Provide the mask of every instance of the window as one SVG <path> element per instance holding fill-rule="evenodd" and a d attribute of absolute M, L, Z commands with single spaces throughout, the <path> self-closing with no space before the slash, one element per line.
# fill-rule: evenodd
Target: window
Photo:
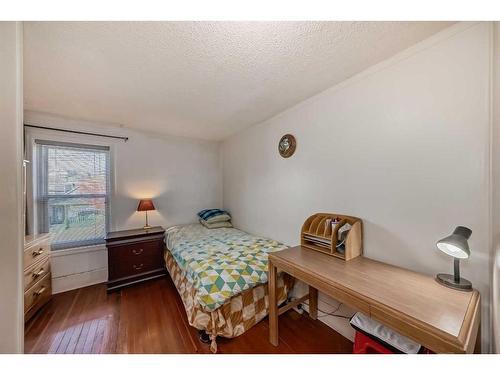
<path fill-rule="evenodd" d="M 54 250 L 93 245 L 103 243 L 108 228 L 109 176 L 109 147 L 42 141 L 36 140 L 37 165 L 36 170 L 37 210 L 38 227 L 40 232 L 50 232 L 52 236 L 52 246 Z"/>

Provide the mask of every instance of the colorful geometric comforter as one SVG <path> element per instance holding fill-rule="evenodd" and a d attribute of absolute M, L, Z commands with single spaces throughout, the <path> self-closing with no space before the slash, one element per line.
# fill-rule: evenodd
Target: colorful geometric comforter
<path fill-rule="evenodd" d="M 187 278 L 197 290 L 197 298 L 200 305 L 207 311 L 214 311 L 232 297 L 259 284 L 267 282 L 268 258 L 267 253 L 285 249 L 285 245 L 275 240 L 254 236 L 234 228 L 208 229 L 199 224 L 189 224 L 189 225 L 173 227 L 168 229 L 167 246 L 181 269 L 185 272 Z"/>

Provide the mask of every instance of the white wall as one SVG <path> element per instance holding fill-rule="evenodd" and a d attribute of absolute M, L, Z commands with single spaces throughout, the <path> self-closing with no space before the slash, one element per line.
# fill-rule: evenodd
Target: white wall
<path fill-rule="evenodd" d="M 143 227 L 145 221 L 144 213 L 136 212 L 137 205 L 140 198 L 152 197 L 157 210 L 148 213 L 150 225 L 161 225 L 166 228 L 172 225 L 195 222 L 197 212 L 204 208 L 222 206 L 222 175 L 220 159 L 219 143 L 144 133 L 107 125 L 68 119 L 47 114 L 25 111 L 25 123 L 30 124 L 102 133 L 129 137 L 128 142 L 112 141 L 97 137 L 74 136 L 59 132 L 30 130 L 30 136 L 79 142 L 86 142 L 110 145 L 113 171 L 113 185 L 114 189 L 111 199 L 111 230 L 119 230 Z M 70 250 L 54 252 L 52 259 L 54 290 L 58 292 L 107 280 L 107 257 L 103 247 L 79 251 Z"/>
<path fill-rule="evenodd" d="M 0 239 L 0 353 L 21 353 L 23 349 L 23 307 L 22 276 L 22 235 L 21 231 L 22 217 L 22 119 L 22 24 L 17 22 L 0 22 L 0 162 L 0 174 L 1 178 L 0 189 Z"/>
<path fill-rule="evenodd" d="M 500 353 L 500 105 L 498 101 L 500 97 L 500 22 L 495 22 L 493 71 L 494 75 L 493 88 L 493 120 L 492 147 L 493 151 L 492 155 L 493 197 L 492 214 L 493 212 L 493 239 L 492 268 L 493 272 L 491 281 L 492 289 L 492 316 L 494 340 L 493 341 L 493 348 L 496 353 Z"/>
<path fill-rule="evenodd" d="M 491 235 L 489 212 L 490 178 L 490 93 L 491 23 L 462 23 L 452 27 L 341 84 L 311 98 L 271 119 L 238 134 L 223 142 L 224 207 L 232 212 L 235 226 L 250 232 L 272 237 L 289 245 L 298 245 L 301 225 L 310 214 L 317 212 L 339 212 L 361 217 L 364 222 L 364 254 L 369 257 L 432 275 L 438 272 L 452 272 L 452 259 L 436 249 L 435 242 L 449 233 L 458 225 L 470 227 L 473 232 L 470 242 L 472 253 L 470 260 L 462 262 L 462 275 L 472 281 L 483 297 L 482 322 L 483 350 L 487 351 L 490 340 L 489 296 L 490 270 L 489 263 Z M 276 150 L 278 141 L 285 132 L 295 134 L 297 141 L 297 152 L 290 159 L 282 159 Z"/>

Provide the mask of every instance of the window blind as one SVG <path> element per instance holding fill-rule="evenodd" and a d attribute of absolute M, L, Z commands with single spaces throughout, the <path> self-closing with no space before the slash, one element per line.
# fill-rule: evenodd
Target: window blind
<path fill-rule="evenodd" d="M 67 143 L 44 141 L 36 141 L 37 167 L 36 175 L 38 228 L 40 232 L 50 232 L 52 236 L 52 250 L 81 247 L 103 243 L 109 226 L 109 147 Z"/>

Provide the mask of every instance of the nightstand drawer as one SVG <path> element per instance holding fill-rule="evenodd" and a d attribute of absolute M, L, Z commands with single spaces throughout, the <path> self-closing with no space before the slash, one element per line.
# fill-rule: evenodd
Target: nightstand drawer
<path fill-rule="evenodd" d="M 158 241 L 151 241 L 147 242 L 138 242 L 134 243 L 108 247 L 109 259 L 113 262 L 119 262 L 129 258 L 131 262 L 144 258 L 154 256 L 161 256 L 162 242 Z"/>
<path fill-rule="evenodd" d="M 116 262 L 109 269 L 109 279 L 117 279 L 125 277 L 132 276 L 159 269 L 163 267 L 161 260 L 155 255 L 150 255 L 148 256 L 143 256 L 135 258 L 126 258 Z"/>

